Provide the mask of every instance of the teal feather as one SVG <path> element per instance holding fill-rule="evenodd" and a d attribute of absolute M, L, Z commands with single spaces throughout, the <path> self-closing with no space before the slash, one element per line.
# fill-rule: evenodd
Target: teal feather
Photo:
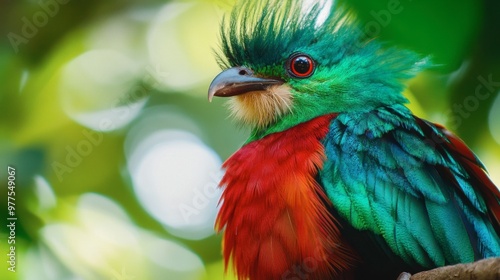
<path fill-rule="evenodd" d="M 484 214 L 488 213 L 487 212 L 487 207 L 485 201 L 481 197 L 481 196 L 476 189 L 474 189 L 470 183 L 460 175 L 456 175 L 455 178 L 456 179 L 459 186 L 460 186 L 468 200 L 471 202 L 473 207 L 477 210 Z"/>
<path fill-rule="evenodd" d="M 330 132 L 324 140 L 327 160 L 323 169 L 320 173 L 321 182 L 338 215 L 357 230 L 369 232 L 380 237 L 386 242 L 378 246 L 388 246 L 393 253 L 407 263 L 429 268 L 449 264 L 474 261 L 479 258 L 500 255 L 499 238 L 492 226 L 486 212 L 486 204 L 483 198 L 469 182 L 469 176 L 465 170 L 449 152 L 442 148 L 440 141 L 446 142 L 445 135 L 433 126 L 431 130 L 438 142 L 429 139 L 409 110 L 399 105 L 378 108 L 369 112 L 356 112 L 342 113 L 331 123 Z M 440 168 L 446 168 L 454 176 L 456 187 L 443 175 Z"/>
<path fill-rule="evenodd" d="M 433 231 L 444 254 L 448 264 L 471 262 L 475 259 L 473 249 L 465 226 L 459 215 L 461 209 L 457 209 L 453 203 L 448 203 L 440 204 L 430 201 L 426 201 L 425 203 L 431 226 Z"/>
<path fill-rule="evenodd" d="M 460 207 L 463 209 L 469 223 L 473 226 L 475 231 L 477 234 L 478 250 L 482 256 L 486 258 L 491 257 L 498 257 L 498 253 L 500 250 L 500 246 L 497 238 L 495 238 L 496 236 L 491 234 L 494 230 L 489 222 L 484 215 L 482 215 L 476 211 L 476 209 L 465 203 L 463 201 L 460 197 L 456 197 L 456 200 L 460 203 Z"/>

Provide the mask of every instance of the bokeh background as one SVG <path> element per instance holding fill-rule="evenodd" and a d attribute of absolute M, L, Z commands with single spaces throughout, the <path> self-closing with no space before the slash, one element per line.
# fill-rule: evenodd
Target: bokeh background
<path fill-rule="evenodd" d="M 2 0 L 0 4 L 0 247 L 0 279 L 233 279 L 232 275 L 224 276 L 219 236 L 212 231 L 220 191 L 216 186 L 222 175 L 220 164 L 244 142 L 249 131 L 229 119 L 223 100 L 207 101 L 206 94 L 210 81 L 220 71 L 213 56 L 218 44 L 218 30 L 222 17 L 234 4 L 232 0 L 112 0 L 108 1 L 88 0 Z M 494 181 L 500 185 L 500 45 L 500 2 L 496 0 L 433 1 L 429 0 L 339 0 L 359 14 L 364 31 L 392 45 L 397 45 L 430 56 L 435 65 L 409 82 L 408 96 L 417 115 L 447 125 L 467 142 L 485 163 Z M 8 271 L 7 176 L 8 165 L 16 168 L 16 273 Z"/>

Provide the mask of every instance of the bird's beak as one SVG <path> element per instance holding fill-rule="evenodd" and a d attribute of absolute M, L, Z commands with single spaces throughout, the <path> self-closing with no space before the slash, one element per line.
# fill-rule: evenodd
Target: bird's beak
<path fill-rule="evenodd" d="M 259 91 L 264 90 L 273 85 L 283 84 L 283 81 L 272 79 L 267 79 L 256 77 L 251 70 L 245 67 L 233 67 L 222 72 L 214 78 L 209 88 L 208 95 L 209 102 L 212 100 L 213 96 L 226 97 L 238 95 L 254 91 Z"/>

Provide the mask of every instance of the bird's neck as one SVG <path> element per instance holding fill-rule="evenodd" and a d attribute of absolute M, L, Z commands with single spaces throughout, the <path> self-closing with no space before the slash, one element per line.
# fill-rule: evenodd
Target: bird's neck
<path fill-rule="evenodd" d="M 226 173 L 220 184 L 224 189 L 221 209 L 217 218 L 216 230 L 225 230 L 223 240 L 223 251 L 226 264 L 231 258 L 239 278 L 262 279 L 294 279 L 298 277 L 302 280 L 305 274 L 310 279 L 325 279 L 338 276 L 341 271 L 347 270 L 353 260 L 352 254 L 342 241 L 336 221 L 328 212 L 327 199 L 321 187 L 315 179 L 324 162 L 324 150 L 321 141 L 327 134 L 330 122 L 336 116 L 332 114 L 320 117 L 291 128 L 282 132 L 268 135 L 261 139 L 245 145 L 224 163 Z"/>

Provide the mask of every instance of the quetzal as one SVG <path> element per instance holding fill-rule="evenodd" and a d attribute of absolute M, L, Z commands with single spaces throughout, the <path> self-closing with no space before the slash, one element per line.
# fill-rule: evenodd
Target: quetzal
<path fill-rule="evenodd" d="M 349 278 L 394 279 L 403 271 L 412 273 L 450 264 L 463 263 L 500 255 L 500 192 L 488 177 L 485 168 L 474 154 L 459 138 L 443 127 L 414 116 L 404 105 L 408 100 L 402 95 L 405 81 L 430 64 L 428 60 L 410 51 L 389 47 L 366 35 L 350 11 L 333 7 L 325 19 L 318 18 L 323 8 L 320 4 L 306 9 L 297 1 L 250 1 L 236 6 L 221 33 L 221 52 L 218 57 L 224 71 L 215 78 L 209 88 L 209 99 L 215 96 L 230 97 L 230 109 L 236 119 L 251 127 L 252 133 L 247 142 L 224 163 L 225 174 L 220 184 L 223 189 L 221 207 L 216 220 L 216 230 L 223 231 L 223 255 L 227 265 L 231 261 L 239 279 L 345 279 Z"/>

